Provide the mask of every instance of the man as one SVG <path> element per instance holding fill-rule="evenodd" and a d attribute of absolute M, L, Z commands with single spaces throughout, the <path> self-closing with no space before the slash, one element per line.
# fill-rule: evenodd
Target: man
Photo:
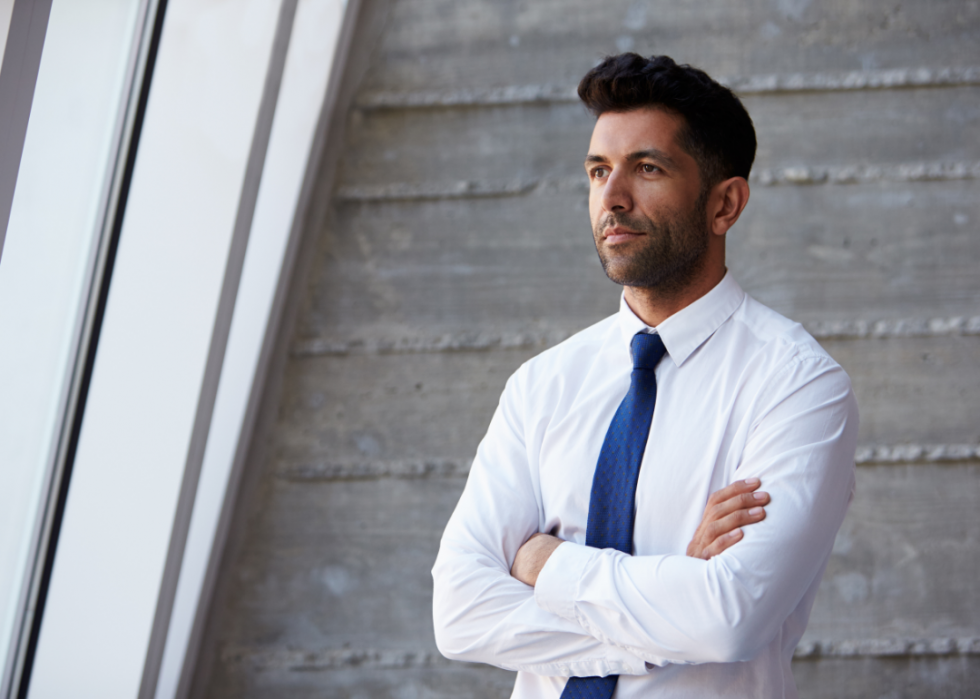
<path fill-rule="evenodd" d="M 442 653 L 451 658 L 488 663 L 519 671 L 513 697 L 796 697 L 790 664 L 853 490 L 857 411 L 847 375 L 802 328 L 747 297 L 725 268 L 725 236 L 748 202 L 755 136 L 751 120 L 736 97 L 702 72 L 664 58 L 626 54 L 607 59 L 583 78 L 578 93 L 597 119 L 586 159 L 590 188 L 590 212 L 596 247 L 607 276 L 625 287 L 619 312 L 526 363 L 510 378 L 444 537 L 433 572 L 435 637 Z"/>

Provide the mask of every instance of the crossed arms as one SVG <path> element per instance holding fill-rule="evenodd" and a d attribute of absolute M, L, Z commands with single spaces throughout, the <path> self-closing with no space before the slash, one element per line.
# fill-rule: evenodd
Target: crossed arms
<path fill-rule="evenodd" d="M 856 412 L 847 377 L 838 369 L 823 372 L 823 378 L 788 392 L 761 416 L 742 454 L 738 481 L 714 496 L 686 554 L 632 556 L 537 535 L 543 518 L 537 475 L 529 468 L 521 401 L 503 400 L 480 447 L 461 500 L 447 527 L 434 570 L 434 618 L 437 644 L 446 657 L 550 676 L 643 675 L 653 665 L 747 661 L 771 643 L 821 573 L 850 498 L 853 485 L 853 452 L 856 441 Z M 764 522 L 739 531 L 740 525 L 761 521 L 760 514 L 747 515 L 755 478 L 765 483 L 772 496 Z"/>
<path fill-rule="evenodd" d="M 758 490 L 761 483 L 757 477 L 734 482 L 709 496 L 700 525 L 687 548 L 686 556 L 708 560 L 731 546 L 743 537 L 743 532 L 740 527 L 758 522 L 765 518 L 764 506 L 771 500 L 769 494 Z M 511 569 L 511 575 L 527 585 L 534 587 L 540 572 L 554 551 L 564 541 L 550 534 L 536 533 L 529 538 L 518 551 Z"/>

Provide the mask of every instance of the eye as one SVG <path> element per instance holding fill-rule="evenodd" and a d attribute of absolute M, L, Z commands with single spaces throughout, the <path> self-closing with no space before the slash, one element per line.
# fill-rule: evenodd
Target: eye
<path fill-rule="evenodd" d="M 640 165 L 642 173 L 650 174 L 661 171 L 658 166 L 648 163 L 644 163 Z"/>
<path fill-rule="evenodd" d="M 605 177 L 608 173 L 607 168 L 603 167 L 597 167 L 592 169 L 590 174 L 593 179 L 597 179 Z"/>

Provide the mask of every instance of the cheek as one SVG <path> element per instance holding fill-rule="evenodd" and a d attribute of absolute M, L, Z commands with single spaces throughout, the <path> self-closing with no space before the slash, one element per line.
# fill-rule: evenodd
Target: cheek
<path fill-rule="evenodd" d="M 678 204 L 677 197 L 671 197 L 667 193 L 660 191 L 650 193 L 636 202 L 636 208 L 648 218 L 652 220 L 659 220 L 676 218 L 678 214 L 684 211 L 684 207 Z"/>

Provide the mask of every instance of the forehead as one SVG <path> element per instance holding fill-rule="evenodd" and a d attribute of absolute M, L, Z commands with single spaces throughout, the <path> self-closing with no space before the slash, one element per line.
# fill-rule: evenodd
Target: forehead
<path fill-rule="evenodd" d="M 683 153 L 676 137 L 679 131 L 684 125 L 683 117 L 658 107 L 647 107 L 623 112 L 607 112 L 599 116 L 594 128 L 589 148 L 590 155 L 598 155 L 613 158 L 644 150 L 655 149 L 671 155 Z"/>

